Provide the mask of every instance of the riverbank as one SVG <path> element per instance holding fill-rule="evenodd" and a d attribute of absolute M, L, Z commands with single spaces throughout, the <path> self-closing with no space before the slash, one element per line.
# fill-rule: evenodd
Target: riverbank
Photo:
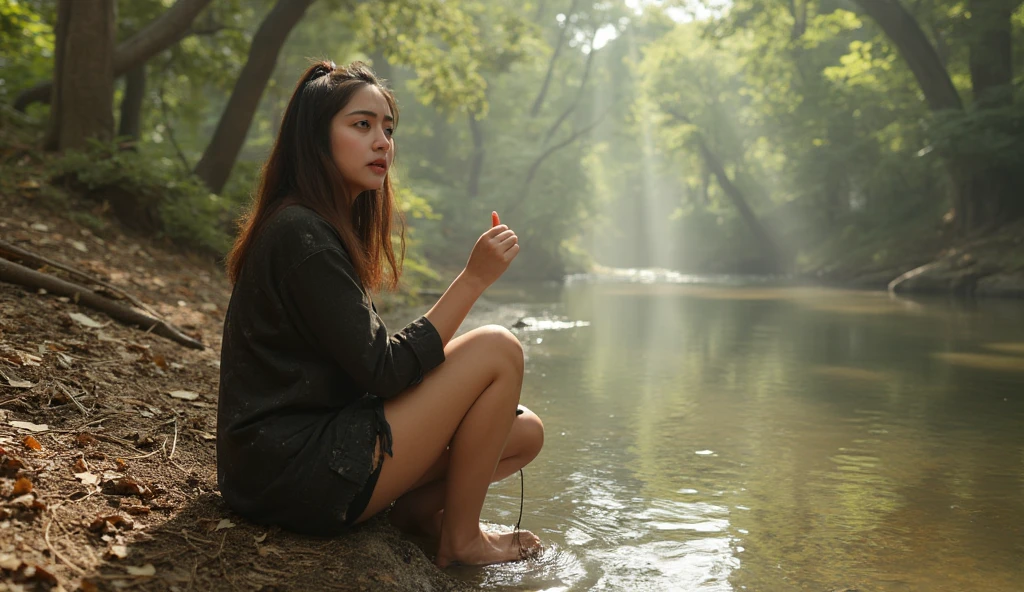
<path fill-rule="evenodd" d="M 403 537 L 383 519 L 376 519 L 342 537 L 326 540 L 297 536 L 244 521 L 226 508 L 216 488 L 215 441 L 220 332 L 230 290 L 220 266 L 208 258 L 184 254 L 150 237 L 128 235 L 106 217 L 101 205 L 65 197 L 60 208 L 51 207 L 35 185 L 27 184 L 16 192 L 0 191 L 0 233 L 7 242 L 104 281 L 113 289 L 128 293 L 207 348 L 192 350 L 165 338 L 113 321 L 106 315 L 51 293 L 0 282 L 0 582 L 14 589 L 105 590 L 137 586 L 152 590 L 323 589 L 382 590 L 470 590 L 469 586 L 436 568 L 421 548 Z M 54 265 L 45 265 L 45 273 L 80 282 Z"/>
<path fill-rule="evenodd" d="M 903 294 L 945 294 L 957 296 L 1024 298 L 1024 220 L 980 237 L 964 239 L 954 239 L 931 228 L 912 228 L 905 232 L 891 232 L 846 248 L 833 247 L 821 263 L 804 264 L 797 275 L 800 280 L 837 286 L 868 289 L 884 289 Z"/>

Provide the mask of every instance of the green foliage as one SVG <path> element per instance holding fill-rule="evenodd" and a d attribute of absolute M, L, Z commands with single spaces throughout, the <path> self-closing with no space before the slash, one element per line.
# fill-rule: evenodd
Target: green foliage
<path fill-rule="evenodd" d="M 88 191 L 117 189 L 134 197 L 139 206 L 155 214 L 162 235 L 178 244 L 216 255 L 225 254 L 230 247 L 232 238 L 226 231 L 236 211 L 226 200 L 209 192 L 201 182 L 181 170 L 178 164 L 166 157 L 155 158 L 148 153 L 122 150 L 116 145 L 94 141 L 86 150 L 66 152 L 55 164 L 55 174 L 69 176 Z"/>
<path fill-rule="evenodd" d="M 53 7 L 50 3 L 30 0 L 1 0 L 0 5 L 0 101 L 7 101 L 20 90 L 46 78 L 51 68 L 54 50 Z"/>

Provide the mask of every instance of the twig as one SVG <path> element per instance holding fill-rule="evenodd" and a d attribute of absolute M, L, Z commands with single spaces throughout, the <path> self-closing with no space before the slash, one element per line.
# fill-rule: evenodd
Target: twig
<path fill-rule="evenodd" d="M 49 537 L 49 531 L 51 526 L 55 519 L 51 516 L 44 530 L 44 539 L 47 547 L 53 555 L 65 563 L 74 571 L 81 576 L 85 575 L 86 571 L 73 563 L 65 557 L 61 555 L 51 543 Z"/>
<path fill-rule="evenodd" d="M 116 294 L 120 295 L 137 307 L 145 311 L 154 317 L 162 320 L 162 318 L 156 311 L 127 292 L 102 280 L 77 269 L 16 246 L 0 239 L 0 256 L 6 259 L 10 259 L 9 255 L 13 256 L 26 263 L 38 266 L 45 265 L 68 273 L 96 284 Z"/>
<path fill-rule="evenodd" d="M 140 459 L 147 458 L 156 454 L 160 450 L 155 450 L 152 452 L 135 456 L 123 457 L 123 460 L 135 460 Z"/>
<path fill-rule="evenodd" d="M 43 288 L 50 292 L 75 299 L 77 303 L 105 313 L 121 323 L 140 327 L 148 327 L 155 333 L 190 348 L 202 350 L 206 346 L 182 333 L 176 328 L 165 322 L 125 307 L 82 286 L 41 273 L 5 259 L 0 259 L 0 280 L 35 289 Z"/>
<path fill-rule="evenodd" d="M 169 455 L 168 460 L 172 459 L 176 448 L 176 443 L 178 435 L 178 429 L 177 418 L 175 415 L 174 422 L 174 433 L 171 450 Z"/>
<path fill-rule="evenodd" d="M 84 406 L 72 393 L 69 388 L 65 387 L 60 380 L 55 381 L 57 385 L 64 393 L 78 408 L 83 414 L 83 415 L 88 416 L 89 414 L 88 410 Z"/>

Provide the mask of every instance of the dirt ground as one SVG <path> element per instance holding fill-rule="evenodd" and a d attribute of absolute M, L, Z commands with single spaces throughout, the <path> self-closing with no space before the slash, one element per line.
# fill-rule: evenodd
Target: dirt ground
<path fill-rule="evenodd" d="M 182 255 L 153 239 L 123 234 L 116 224 L 104 221 L 94 202 L 74 202 L 57 211 L 29 188 L 0 198 L 0 239 L 81 270 L 134 295 L 183 331 L 208 346 L 200 352 L 119 322 L 64 298 L 0 282 L 0 590 L 463 590 L 472 588 L 435 568 L 423 550 L 378 517 L 340 539 L 313 539 L 249 523 L 227 510 L 216 488 L 215 437 L 221 327 L 230 289 L 219 266 L 213 261 Z M 70 213 L 91 210 L 100 224 L 80 225 Z M 59 277 L 70 277 L 54 269 L 42 269 Z"/>

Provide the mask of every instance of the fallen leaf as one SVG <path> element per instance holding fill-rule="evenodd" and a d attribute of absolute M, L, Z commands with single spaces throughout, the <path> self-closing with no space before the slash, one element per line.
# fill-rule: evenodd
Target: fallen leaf
<path fill-rule="evenodd" d="M 68 242 L 72 247 L 81 252 L 88 252 L 88 248 L 84 242 L 79 241 L 71 239 L 68 239 Z"/>
<path fill-rule="evenodd" d="M 124 505 L 120 508 L 130 515 L 145 515 L 150 514 L 151 510 L 148 506 L 134 505 L 130 505 L 124 506 Z"/>
<path fill-rule="evenodd" d="M 104 326 L 91 318 L 83 314 L 79 313 L 67 313 L 71 318 L 77 322 L 85 326 L 92 328 L 101 328 Z"/>
<path fill-rule="evenodd" d="M 76 444 L 80 447 L 92 446 L 98 444 L 98 440 L 92 435 L 88 433 L 84 432 L 80 433 L 76 436 Z"/>
<path fill-rule="evenodd" d="M 25 464 L 19 459 L 10 457 L 7 457 L 0 466 L 5 472 L 16 473 L 17 471 L 25 468 Z"/>
<path fill-rule="evenodd" d="M 35 438 L 28 434 L 23 440 L 23 444 L 30 449 L 38 451 L 42 449 L 41 445 Z"/>
<path fill-rule="evenodd" d="M 125 545 L 115 545 L 110 546 L 107 553 L 108 558 L 126 559 L 128 553 L 128 547 Z"/>
<path fill-rule="evenodd" d="M 17 571 L 22 564 L 22 561 L 14 555 L 9 553 L 0 553 L 0 569 L 11 571 Z"/>
<path fill-rule="evenodd" d="M 256 543 L 261 543 L 265 541 L 269 533 L 269 530 L 261 535 L 257 536 L 253 536 Z"/>
<path fill-rule="evenodd" d="M 179 399 L 191 401 L 195 400 L 199 398 L 198 394 L 190 391 L 176 390 L 168 393 L 171 397 Z"/>
<path fill-rule="evenodd" d="M 99 592 L 99 587 L 95 582 L 83 578 L 80 583 L 80 588 L 82 592 Z"/>
<path fill-rule="evenodd" d="M 40 189 L 40 183 L 32 179 L 28 179 L 17 184 L 18 189 L 33 190 Z M 41 223 L 33 223 L 30 228 L 37 230 L 40 230 L 44 232 L 48 231 L 48 227 Z"/>
<path fill-rule="evenodd" d="M 38 222 L 31 224 L 30 228 L 42 232 L 48 232 L 50 228 L 46 225 Z"/>
<path fill-rule="evenodd" d="M 89 530 L 94 531 L 110 531 L 114 529 L 132 530 L 134 526 L 134 522 L 129 518 L 117 514 L 112 515 L 98 516 L 89 526 Z"/>
<path fill-rule="evenodd" d="M 153 576 L 156 572 L 155 567 L 151 564 L 146 564 L 142 566 L 126 566 L 125 568 L 128 574 L 135 576 Z"/>
<path fill-rule="evenodd" d="M 48 431 L 48 425 L 44 424 L 34 424 L 29 422 L 17 421 L 10 421 L 9 424 L 14 427 L 31 431 L 36 433 Z"/>
<path fill-rule="evenodd" d="M 153 498 L 154 494 L 150 488 L 128 477 L 113 479 L 103 483 L 104 490 L 108 493 L 116 495 L 136 495 L 143 499 Z"/>
<path fill-rule="evenodd" d="M 31 481 L 24 477 L 20 477 L 16 482 L 14 486 L 12 494 L 16 496 L 20 496 L 32 492 L 33 487 Z"/>
<path fill-rule="evenodd" d="M 88 485 L 95 485 L 99 483 L 99 477 L 91 472 L 85 471 L 85 472 L 74 473 L 75 478 L 79 479 L 83 484 Z"/>
<path fill-rule="evenodd" d="M 28 565 L 22 572 L 22 577 L 26 580 L 33 580 L 43 582 L 51 586 L 54 586 L 58 584 L 57 577 L 42 567 L 37 565 Z"/>
<path fill-rule="evenodd" d="M 223 529 L 231 528 L 236 525 L 228 519 L 225 518 L 219 521 L 215 529 L 216 532 Z"/>
<path fill-rule="evenodd" d="M 74 472 L 79 473 L 88 472 L 89 468 L 87 464 L 83 458 L 78 458 L 74 465 Z"/>
<path fill-rule="evenodd" d="M 168 369 L 168 363 L 163 355 L 158 354 L 152 356 L 152 360 L 154 364 L 163 369 Z"/>
<path fill-rule="evenodd" d="M 31 493 L 27 493 L 22 495 L 11 500 L 11 505 L 20 505 L 27 508 L 32 506 L 35 500 L 35 496 Z"/>
<path fill-rule="evenodd" d="M 122 471 L 126 471 L 127 467 L 126 461 L 120 458 L 116 458 L 115 461 L 115 465 L 117 466 L 117 470 Z"/>

